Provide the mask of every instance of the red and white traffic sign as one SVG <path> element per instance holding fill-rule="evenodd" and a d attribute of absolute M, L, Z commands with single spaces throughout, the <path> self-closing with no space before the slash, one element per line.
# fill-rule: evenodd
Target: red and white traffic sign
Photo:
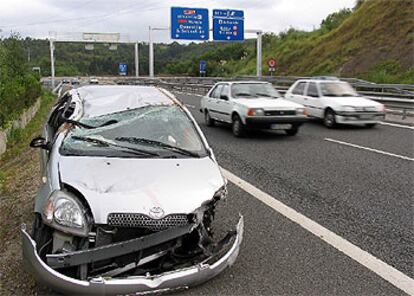
<path fill-rule="evenodd" d="M 269 60 L 268 58 L 267 64 L 269 67 L 270 68 L 275 68 L 275 67 L 277 63 L 276 59 L 272 58 L 270 58 Z"/>

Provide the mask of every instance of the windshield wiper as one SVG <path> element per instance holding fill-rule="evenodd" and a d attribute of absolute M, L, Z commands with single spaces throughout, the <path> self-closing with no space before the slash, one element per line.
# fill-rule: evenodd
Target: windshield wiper
<path fill-rule="evenodd" d="M 125 152 L 130 152 L 139 155 L 155 156 L 159 156 L 159 154 L 144 150 L 142 150 L 137 148 L 120 145 L 116 144 L 109 140 L 109 141 L 102 138 L 82 136 L 73 136 L 70 138 L 77 140 L 78 140 L 99 144 L 106 147 L 115 147 L 120 148 L 124 150 L 128 150 Z"/>
<path fill-rule="evenodd" d="M 127 142 L 131 143 L 148 145 L 155 146 L 168 150 L 170 150 L 178 153 L 181 154 L 194 157 L 200 157 L 200 155 L 194 152 L 178 147 L 167 144 L 163 142 L 158 141 L 144 138 L 128 137 L 119 137 L 115 138 L 115 140 L 123 142 Z"/>
<path fill-rule="evenodd" d="M 256 93 L 257 96 L 270 97 L 274 98 L 278 98 L 278 96 L 276 96 L 264 93 Z"/>

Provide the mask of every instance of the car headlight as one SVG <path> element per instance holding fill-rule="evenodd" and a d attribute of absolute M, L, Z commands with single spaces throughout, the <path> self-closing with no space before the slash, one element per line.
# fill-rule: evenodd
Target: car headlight
<path fill-rule="evenodd" d="M 249 109 L 248 110 L 247 115 L 250 116 L 264 116 L 264 110 L 260 108 L 251 108 Z"/>
<path fill-rule="evenodd" d="M 43 216 L 46 223 L 55 228 L 62 231 L 71 233 L 82 236 L 86 236 L 88 232 L 88 224 L 85 217 L 86 210 L 80 201 L 72 194 L 66 191 L 57 190 L 52 193 L 44 206 L 43 212 Z"/>
<path fill-rule="evenodd" d="M 350 106 L 344 106 L 343 111 L 346 112 L 355 112 L 356 110 L 354 107 Z"/>
<path fill-rule="evenodd" d="M 307 109 L 305 108 L 297 108 L 296 110 L 296 114 L 299 115 L 307 115 Z"/>

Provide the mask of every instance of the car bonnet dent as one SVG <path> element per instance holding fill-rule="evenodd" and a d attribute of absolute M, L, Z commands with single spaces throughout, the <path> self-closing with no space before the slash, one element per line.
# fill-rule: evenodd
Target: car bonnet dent
<path fill-rule="evenodd" d="M 189 214 L 199 207 L 204 201 L 211 200 L 218 189 L 224 185 L 224 181 L 216 163 L 208 157 L 203 158 L 179 159 L 131 159 L 96 157 L 86 157 L 62 156 L 59 161 L 59 166 L 61 182 L 69 185 L 80 191 L 90 205 L 95 223 L 107 224 L 107 216 L 111 213 L 140 213 L 148 215 L 152 207 L 161 207 L 165 216 L 174 213 Z"/>

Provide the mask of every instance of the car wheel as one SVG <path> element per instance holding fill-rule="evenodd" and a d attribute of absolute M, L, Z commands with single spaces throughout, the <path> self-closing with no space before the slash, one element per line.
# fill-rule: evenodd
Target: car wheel
<path fill-rule="evenodd" d="M 286 134 L 289 136 L 294 136 L 298 133 L 299 129 L 296 127 L 292 127 L 291 129 L 285 130 Z"/>
<path fill-rule="evenodd" d="M 378 124 L 374 123 L 368 123 L 370 124 L 366 124 L 364 125 L 368 128 L 373 128 Z"/>
<path fill-rule="evenodd" d="M 324 121 L 324 125 L 329 128 L 331 128 L 335 127 L 336 123 L 335 117 L 335 113 L 330 109 L 329 109 L 325 112 Z"/>
<path fill-rule="evenodd" d="M 234 136 L 239 137 L 243 137 L 245 132 L 245 128 L 239 116 L 238 115 L 234 115 L 233 117 L 232 124 L 232 129 Z"/>
<path fill-rule="evenodd" d="M 215 124 L 215 120 L 211 118 L 208 111 L 206 109 L 204 114 L 205 120 L 205 124 L 210 127 L 214 126 Z"/>

